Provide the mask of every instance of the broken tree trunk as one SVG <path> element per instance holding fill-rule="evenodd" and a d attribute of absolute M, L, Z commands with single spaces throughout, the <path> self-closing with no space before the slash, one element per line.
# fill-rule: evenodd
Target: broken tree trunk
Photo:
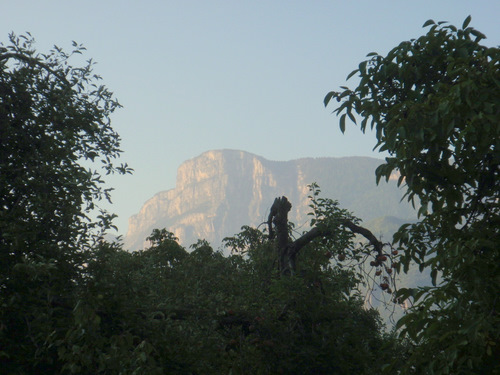
<path fill-rule="evenodd" d="M 268 220 L 269 235 L 270 239 L 274 239 L 275 233 L 273 229 L 273 223 L 276 230 L 276 246 L 278 257 L 278 261 L 280 273 L 284 275 L 292 275 L 295 271 L 295 262 L 296 254 L 291 254 L 289 247 L 288 222 L 288 213 L 291 209 L 292 205 L 285 196 L 280 198 L 276 198 L 271 208 Z"/>
<path fill-rule="evenodd" d="M 294 241 L 290 241 L 288 230 L 288 214 L 292 206 L 285 196 L 275 199 L 270 211 L 267 224 L 268 224 L 269 236 L 271 240 L 275 239 L 275 244 L 278 257 L 278 264 L 281 275 L 293 275 L 296 270 L 296 257 L 299 251 L 306 245 L 316 238 L 321 237 L 327 237 L 334 234 L 334 230 L 330 228 L 323 228 L 315 227 L 310 230 Z M 357 225 L 347 219 L 339 219 L 338 224 L 347 228 L 354 233 L 359 234 L 366 238 L 374 248 L 377 255 L 382 255 L 383 248 L 383 244 L 367 229 Z"/>

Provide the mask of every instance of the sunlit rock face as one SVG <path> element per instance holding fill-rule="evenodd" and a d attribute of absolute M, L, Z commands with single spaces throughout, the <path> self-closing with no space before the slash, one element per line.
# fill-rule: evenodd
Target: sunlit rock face
<path fill-rule="evenodd" d="M 216 249 L 221 243 L 223 238 L 238 233 L 243 225 L 258 226 L 266 220 L 275 197 L 286 195 L 293 205 L 289 218 L 300 232 L 307 229 L 309 206 L 308 185 L 314 182 L 318 183 L 322 191 L 321 196 L 339 200 L 341 206 L 351 211 L 366 222 L 385 216 L 392 216 L 404 219 L 414 217 L 413 210 L 406 204 L 400 202 L 402 191 L 397 188 L 395 181 L 376 185 L 374 171 L 382 161 L 374 158 L 360 157 L 330 158 L 307 158 L 288 161 L 271 161 L 247 152 L 232 150 L 209 151 L 185 162 L 178 169 L 175 189 L 160 192 L 147 201 L 138 213 L 129 219 L 129 226 L 125 241 L 125 249 L 136 250 L 147 246 L 145 239 L 154 228 L 165 228 L 175 234 L 186 247 L 200 239 L 207 239 Z"/>

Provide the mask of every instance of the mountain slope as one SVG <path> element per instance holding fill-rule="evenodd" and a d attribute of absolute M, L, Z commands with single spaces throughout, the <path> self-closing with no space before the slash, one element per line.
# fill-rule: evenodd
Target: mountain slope
<path fill-rule="evenodd" d="M 144 247 L 146 238 L 154 228 L 166 228 L 175 233 L 183 245 L 188 246 L 200 239 L 205 239 L 216 247 L 220 245 L 223 238 L 238 233 L 243 225 L 257 226 L 266 220 L 271 206 L 276 197 L 286 195 L 293 205 L 289 218 L 299 230 L 307 228 L 308 197 L 309 191 L 307 185 L 317 181 L 322 191 L 322 196 L 338 200 L 342 206 L 367 222 L 386 216 L 391 216 L 404 220 L 414 218 L 415 214 L 409 205 L 400 201 L 402 193 L 393 180 L 376 186 L 374 171 L 382 160 L 365 157 L 325 158 L 307 158 L 288 161 L 271 161 L 250 153 L 234 150 L 217 150 L 207 152 L 185 162 L 178 168 L 176 185 L 174 189 L 158 193 L 144 204 L 139 213 L 130 218 L 125 243 L 126 249 L 135 250 Z"/>

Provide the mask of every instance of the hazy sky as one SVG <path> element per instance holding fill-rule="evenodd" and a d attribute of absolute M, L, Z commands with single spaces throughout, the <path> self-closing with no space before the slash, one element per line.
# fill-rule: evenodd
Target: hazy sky
<path fill-rule="evenodd" d="M 372 51 L 384 54 L 402 41 L 418 37 L 426 31 L 420 26 L 428 19 L 445 20 L 459 26 L 468 15 L 472 15 L 472 25 L 489 37 L 484 43 L 493 46 L 500 45 L 500 0 L 367 1 L 309 0 L 156 1 L 96 0 L 79 1 L 63 0 L 0 0 L 0 40 L 6 43 L 9 31 L 21 34 L 29 30 L 36 39 L 39 52 L 48 51 L 54 44 L 70 50 L 72 39 L 87 46 L 87 55 L 98 62 L 95 71 L 103 77 L 103 82 L 116 96 L 124 107 L 112 116 L 113 126 L 122 138 L 123 160 L 135 169 L 134 176 L 111 177 L 109 184 L 115 188 L 112 210 L 120 216 L 116 222 L 122 234 L 126 232 L 128 217 L 138 212 L 144 202 L 158 192 L 174 188 L 177 167 L 184 161 L 212 149 L 241 149 L 274 160 L 287 160 L 302 157 L 378 155 L 372 152 L 375 137 L 363 134 L 352 125 L 343 136 L 338 128 L 338 120 L 323 105 L 324 94 L 346 84 L 345 77 Z"/>

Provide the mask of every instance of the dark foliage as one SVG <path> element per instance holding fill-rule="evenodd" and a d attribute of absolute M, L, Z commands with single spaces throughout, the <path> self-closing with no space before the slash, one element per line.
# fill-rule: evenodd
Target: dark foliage
<path fill-rule="evenodd" d="M 413 307 L 399 323 L 402 335 L 409 338 L 415 347 L 405 369 L 410 373 L 457 374 L 499 373 L 500 321 L 498 312 L 500 289 L 500 181 L 500 48 L 481 45 L 484 35 L 470 26 L 469 16 L 460 29 L 443 22 L 427 21 L 423 27 L 429 27 L 427 34 L 396 46 L 386 57 L 373 53 L 350 76 L 360 74 L 359 85 L 353 91 L 344 86 L 342 92 L 330 92 L 325 99 L 325 105 L 335 98 L 341 103 L 334 111 L 340 116 L 340 128 L 344 131 L 346 117 L 356 122 L 355 113 L 361 116 L 360 130 L 365 131 L 368 125 L 376 131 L 377 148 L 390 154 L 376 172 L 378 180 L 390 177 L 395 170 L 400 173 L 399 183 L 405 186 L 409 200 L 419 205 L 420 222 L 402 226 L 393 239 L 401 251 L 401 270 L 407 272 L 413 264 L 431 273 L 433 286 L 416 289 L 402 289 L 396 294 L 399 302 L 413 303 Z"/>

